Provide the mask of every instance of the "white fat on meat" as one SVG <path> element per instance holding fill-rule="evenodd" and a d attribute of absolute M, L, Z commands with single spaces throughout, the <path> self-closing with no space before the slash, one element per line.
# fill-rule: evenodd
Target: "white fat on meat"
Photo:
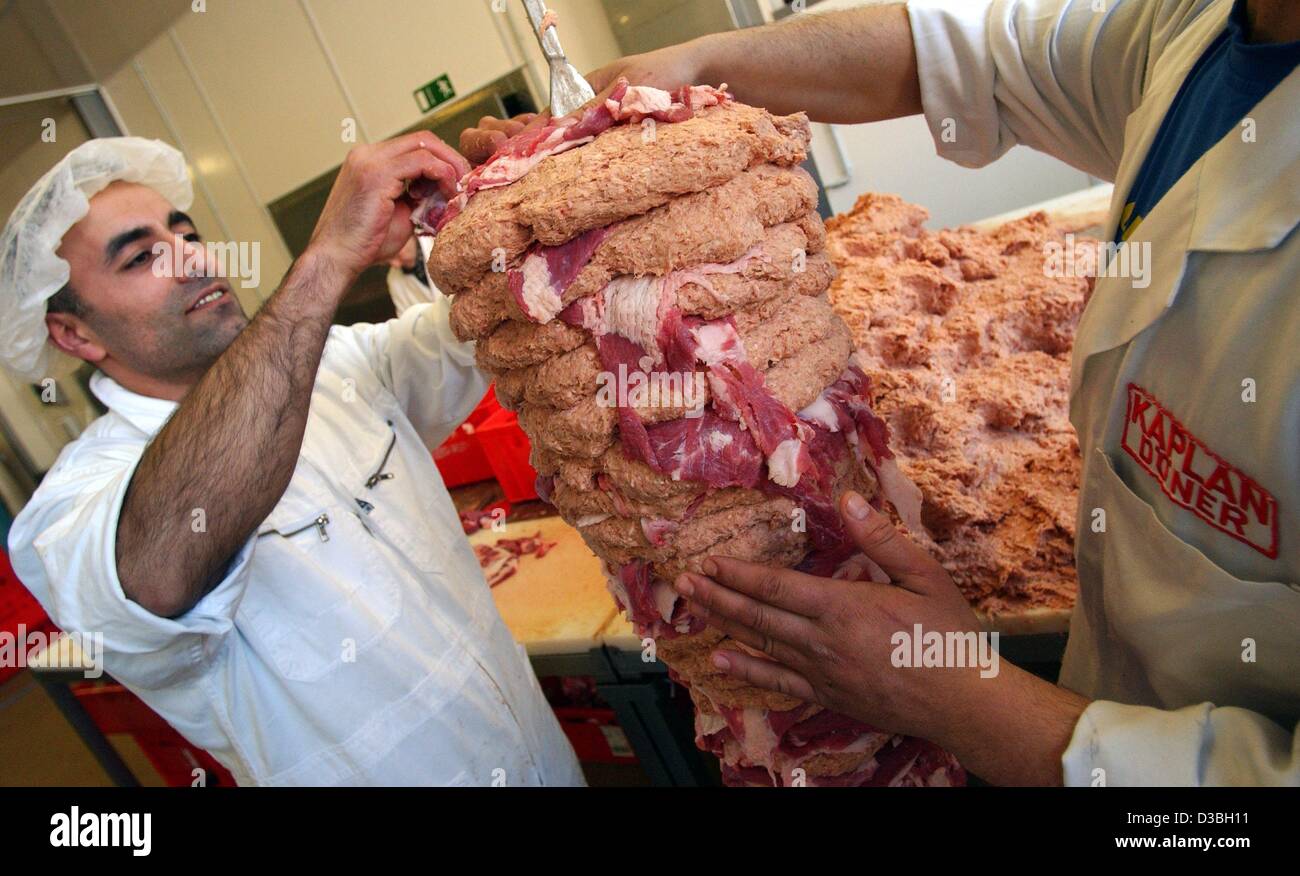
<path fill-rule="evenodd" d="M 641 517 L 640 520 L 643 533 L 650 544 L 654 546 L 662 546 L 668 537 L 677 530 L 679 524 L 674 521 L 660 517 Z"/>
<path fill-rule="evenodd" d="M 610 571 L 608 564 L 604 564 L 604 573 L 606 578 L 607 588 L 625 614 L 628 614 L 631 602 L 628 594 L 617 574 Z"/>
<path fill-rule="evenodd" d="M 597 335 L 611 333 L 618 334 L 638 344 L 653 358 L 656 366 L 665 361 L 658 340 L 661 323 L 676 302 L 676 291 L 685 284 L 695 283 L 710 289 L 707 275 L 742 272 L 754 258 L 766 258 L 760 247 L 756 246 L 732 263 L 706 263 L 660 276 L 640 276 L 625 275 L 614 278 L 597 294 L 581 301 L 583 327 Z M 743 348 L 736 337 L 737 356 L 743 359 Z"/>
<path fill-rule="evenodd" d="M 726 722 L 718 712 L 705 712 L 697 710 L 696 715 L 695 726 L 697 739 L 703 739 L 727 728 Z"/>
<path fill-rule="evenodd" d="M 739 408 L 736 400 L 732 397 L 730 384 L 717 375 L 712 369 L 705 373 L 713 401 L 713 408 L 721 416 L 731 419 L 739 416 Z M 737 421 L 741 429 L 746 429 L 747 425 L 742 418 Z"/>
<path fill-rule="evenodd" d="M 894 458 L 882 459 L 876 469 L 884 496 L 891 502 L 905 526 L 914 536 L 929 535 L 922 522 L 921 516 L 922 494 L 919 488 L 902 472 Z"/>
<path fill-rule="evenodd" d="M 733 737 L 724 738 L 723 752 L 720 758 L 721 762 L 730 765 L 750 765 L 743 762 L 743 758 L 740 745 Z"/>
<path fill-rule="evenodd" d="M 562 124 L 543 140 L 531 154 L 523 155 L 501 154 L 483 167 L 479 174 L 479 190 L 494 188 L 512 184 L 523 177 L 545 158 L 591 142 L 596 138 L 591 136 L 568 140 L 563 140 L 565 129 L 570 125 Z"/>
<path fill-rule="evenodd" d="M 711 429 L 707 439 L 711 450 L 716 453 L 720 452 L 730 445 L 734 440 L 732 435 L 719 429 Z"/>
<path fill-rule="evenodd" d="M 581 299 L 578 303 L 581 316 L 581 324 L 583 328 L 598 336 L 605 333 L 603 314 L 603 295 L 592 295 Z"/>
<path fill-rule="evenodd" d="M 689 104 L 694 112 L 702 108 L 718 105 L 726 98 L 727 83 L 722 83 L 718 88 L 706 85 L 694 85 L 689 87 L 688 94 Z"/>
<path fill-rule="evenodd" d="M 612 515 L 608 513 L 594 513 L 581 516 L 572 524 L 579 529 L 594 525 L 609 519 Z"/>
<path fill-rule="evenodd" d="M 663 356 L 658 343 L 658 336 L 664 292 L 664 278 L 655 276 L 637 277 L 628 275 L 615 278 L 603 290 L 603 306 L 601 314 L 603 333 L 618 334 L 640 345 L 644 351 L 655 357 L 655 364 L 662 362 Z M 587 310 L 584 305 L 584 323 Z"/>
<path fill-rule="evenodd" d="M 549 323 L 559 312 L 562 308 L 561 298 L 554 287 L 547 260 L 542 254 L 534 253 L 526 257 L 520 269 L 523 277 L 522 298 L 522 307 L 526 315 L 540 323 Z"/>
<path fill-rule="evenodd" d="M 619 101 L 607 98 L 604 104 L 614 119 L 623 120 L 637 115 L 648 116 L 658 112 L 665 112 L 683 104 L 676 103 L 675 93 L 649 86 L 628 86 Z M 707 107 L 718 105 L 728 98 L 724 85 L 720 88 L 704 85 L 690 86 L 685 95 L 686 105 L 694 112 Z"/>
<path fill-rule="evenodd" d="M 824 393 L 799 412 L 797 416 L 801 419 L 822 426 L 832 433 L 839 432 L 839 421 L 834 407 Z"/>
<path fill-rule="evenodd" d="M 606 106 L 615 118 L 622 118 L 635 113 L 643 115 L 649 115 L 655 112 L 670 110 L 673 102 L 672 96 L 669 92 L 649 86 L 628 86 L 620 102 L 607 99 Z"/>
<path fill-rule="evenodd" d="M 679 596 L 668 581 L 656 578 L 651 584 L 652 595 L 657 608 L 664 622 L 670 623 Z"/>
<path fill-rule="evenodd" d="M 793 487 L 799 482 L 801 475 L 798 464 L 800 453 L 804 443 L 797 438 L 790 438 L 780 442 L 768 459 L 768 478 L 780 486 Z"/>
<path fill-rule="evenodd" d="M 742 756 L 751 763 L 768 768 L 770 775 L 772 758 L 778 747 L 779 740 L 766 719 L 765 710 L 754 707 L 748 707 L 742 710 L 741 719 L 742 731 L 740 742 Z"/>
<path fill-rule="evenodd" d="M 691 331 L 697 344 L 696 357 L 706 365 L 711 366 L 730 361 L 734 361 L 743 356 L 743 344 L 732 324 L 725 322 L 704 323 Z"/>
<path fill-rule="evenodd" d="M 756 244 L 742 256 L 729 263 L 705 263 L 678 270 L 666 275 L 665 280 L 673 292 L 689 283 L 694 283 L 716 294 L 716 290 L 709 281 L 708 276 L 718 274 L 734 274 L 743 272 L 756 258 L 766 262 L 771 261 L 760 244 Z"/>

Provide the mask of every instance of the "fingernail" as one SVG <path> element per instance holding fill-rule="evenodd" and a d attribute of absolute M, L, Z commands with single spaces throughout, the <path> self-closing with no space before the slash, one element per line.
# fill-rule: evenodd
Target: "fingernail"
<path fill-rule="evenodd" d="M 693 595 L 694 591 L 694 584 L 686 573 L 678 576 L 675 582 L 675 586 L 677 591 L 685 596 L 689 597 Z"/>
<path fill-rule="evenodd" d="M 866 519 L 870 513 L 870 507 L 866 500 L 856 491 L 849 491 L 844 501 L 845 509 L 849 516 L 856 520 L 861 521 Z"/>
<path fill-rule="evenodd" d="M 717 567 L 715 562 L 710 558 L 706 558 L 701 565 L 702 571 L 708 576 L 713 577 L 717 575 Z"/>
<path fill-rule="evenodd" d="M 726 672 L 730 667 L 730 662 L 721 652 L 715 652 L 712 657 L 712 661 L 715 667 Z"/>

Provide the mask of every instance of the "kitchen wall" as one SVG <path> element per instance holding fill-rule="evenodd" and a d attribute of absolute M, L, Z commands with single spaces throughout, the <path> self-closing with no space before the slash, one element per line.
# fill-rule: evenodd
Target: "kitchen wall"
<path fill-rule="evenodd" d="M 60 447 L 79 432 L 82 425 L 94 417 L 94 412 L 84 394 L 78 392 L 69 374 L 75 365 L 70 359 L 55 359 L 49 372 L 60 382 L 55 396 L 59 404 L 45 404 L 29 385 L 0 368 L 0 408 L 5 420 L 0 426 L 0 469 L 11 463 L 44 472 L 53 462 Z M 0 166 L 0 214 L 6 217 L 35 181 L 65 154 L 90 137 L 66 99 L 50 99 L 0 109 L 0 143 L 4 144 L 4 159 Z M 0 474 L 0 496 L 12 509 L 15 484 L 5 481 L 13 475 Z M 53 141 L 44 140 L 39 133 L 52 122 Z"/>
<path fill-rule="evenodd" d="M 947 227 L 971 222 L 1094 185 L 1090 176 L 1052 157 L 1019 145 L 991 165 L 978 169 L 968 169 L 938 157 L 928 128 L 919 116 L 864 125 L 814 126 L 813 151 L 825 182 L 836 182 L 846 170 L 841 158 L 847 159 L 848 183 L 827 190 L 833 210 L 838 213 L 851 209 L 858 196 L 865 191 L 893 193 L 925 207 L 930 213 L 929 227 Z M 834 139 L 837 135 L 843 149 L 837 149 Z"/>

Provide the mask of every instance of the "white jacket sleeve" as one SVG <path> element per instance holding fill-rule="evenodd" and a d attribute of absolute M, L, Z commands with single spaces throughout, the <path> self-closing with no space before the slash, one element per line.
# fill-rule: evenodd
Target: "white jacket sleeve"
<path fill-rule="evenodd" d="M 1062 759 L 1065 785 L 1150 786 L 1259 786 L 1300 785 L 1300 726 L 1290 732 L 1258 713 L 1235 707 L 1216 707 L 1208 702 L 1172 711 L 1096 700 L 1082 714 Z"/>
<path fill-rule="evenodd" d="M 251 538 L 231 561 L 221 581 L 184 615 L 169 619 L 151 613 L 125 596 L 116 567 L 116 535 L 121 508 L 131 479 L 145 447 L 142 442 L 115 440 L 76 443 L 68 448 L 15 521 L 8 538 L 15 572 L 41 603 L 53 621 L 64 630 L 92 636 L 102 634 L 106 667 L 120 681 L 145 690 L 173 683 L 213 658 L 234 626 L 233 618 L 247 583 L 247 567 L 252 548 Z M 196 517 L 193 526 L 204 526 L 202 518 Z"/>
<path fill-rule="evenodd" d="M 911 0 L 908 7 L 918 64 L 924 114 L 940 155 L 966 167 L 980 167 L 995 160 L 1016 144 L 1023 144 L 1054 156 L 1097 177 L 1113 180 L 1122 154 L 1125 121 L 1141 100 L 1156 61 L 1167 45 L 1213 0 L 1034 0 Z"/>
<path fill-rule="evenodd" d="M 427 446 L 434 449 L 467 417 L 486 392 L 489 381 L 475 365 L 475 346 L 473 342 L 462 343 L 454 335 L 449 325 L 450 299 L 438 293 L 432 302 L 410 307 L 399 317 L 382 324 L 359 324 L 348 327 L 354 343 L 359 344 L 370 368 L 394 395 Z"/>

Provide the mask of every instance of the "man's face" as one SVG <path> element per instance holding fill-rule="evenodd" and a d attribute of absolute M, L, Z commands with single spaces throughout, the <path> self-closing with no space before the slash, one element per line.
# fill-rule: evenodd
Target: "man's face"
<path fill-rule="evenodd" d="M 62 349 L 95 363 L 120 382 L 193 384 L 224 351 L 248 322 L 226 279 L 205 276 L 201 241 L 192 221 L 150 187 L 117 181 L 91 199 L 89 213 L 64 235 L 58 254 L 71 265 L 70 283 L 87 311 L 82 316 L 52 315 L 51 335 Z M 166 245 L 165 269 L 156 269 L 155 244 Z"/>

